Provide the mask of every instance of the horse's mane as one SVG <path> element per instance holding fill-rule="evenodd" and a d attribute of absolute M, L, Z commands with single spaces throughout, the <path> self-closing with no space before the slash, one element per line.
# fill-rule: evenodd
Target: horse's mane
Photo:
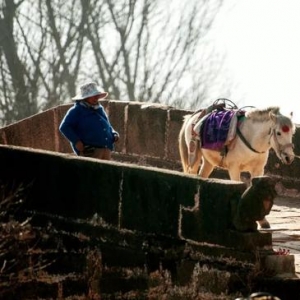
<path fill-rule="evenodd" d="M 254 109 L 250 111 L 246 112 L 245 116 L 248 118 L 252 119 L 254 121 L 258 121 L 262 122 L 269 121 L 270 119 L 270 113 L 273 113 L 277 118 L 277 122 L 278 122 L 280 126 L 286 125 L 290 127 L 294 128 L 294 125 L 290 117 L 285 116 L 281 114 L 280 109 L 278 106 L 271 106 L 264 109 Z"/>
<path fill-rule="evenodd" d="M 270 112 L 274 113 L 275 115 L 279 115 L 280 113 L 280 108 L 277 106 L 272 106 L 264 109 L 253 109 L 247 112 L 246 112 L 245 116 L 248 118 L 252 119 L 254 121 L 261 121 L 259 122 L 269 121 L 270 119 Z"/>

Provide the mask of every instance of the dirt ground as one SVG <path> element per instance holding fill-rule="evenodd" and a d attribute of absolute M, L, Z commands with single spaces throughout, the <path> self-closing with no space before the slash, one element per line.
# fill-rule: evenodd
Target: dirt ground
<path fill-rule="evenodd" d="M 298 192 L 293 190 L 286 190 L 274 199 L 274 204 L 270 213 L 268 216 L 266 216 L 271 226 L 272 235 L 273 243 L 273 248 L 277 250 L 280 248 L 282 249 L 289 250 L 291 255 L 292 253 L 295 257 L 295 262 L 296 274 L 300 279 L 300 196 Z"/>

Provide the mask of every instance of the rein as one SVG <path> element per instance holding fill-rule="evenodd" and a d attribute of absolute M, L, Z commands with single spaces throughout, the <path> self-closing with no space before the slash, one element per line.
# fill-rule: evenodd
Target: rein
<path fill-rule="evenodd" d="M 237 134 L 247 147 L 252 151 L 256 153 L 261 154 L 265 153 L 265 151 L 261 152 L 258 151 L 253 148 L 243 135 L 238 126 L 237 128 Z"/>

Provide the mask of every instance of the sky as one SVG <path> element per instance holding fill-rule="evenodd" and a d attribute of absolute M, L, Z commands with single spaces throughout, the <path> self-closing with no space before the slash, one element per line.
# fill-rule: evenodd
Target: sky
<path fill-rule="evenodd" d="M 248 105 L 263 108 L 272 105 L 280 106 L 282 113 L 287 114 L 293 113 L 293 119 L 295 123 L 300 124 L 300 0 L 225 0 L 225 5 L 217 17 L 211 37 L 218 52 L 225 54 L 225 65 L 233 82 L 233 89 L 231 100 L 241 106 Z"/>

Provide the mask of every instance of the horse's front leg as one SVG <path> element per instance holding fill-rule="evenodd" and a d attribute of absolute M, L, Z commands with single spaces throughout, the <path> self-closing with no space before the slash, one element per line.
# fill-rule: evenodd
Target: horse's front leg
<path fill-rule="evenodd" d="M 239 168 L 235 166 L 232 166 L 228 168 L 228 171 L 230 179 L 236 181 L 241 181 L 240 173 L 241 173 Z"/>
<path fill-rule="evenodd" d="M 264 167 L 260 168 L 262 167 L 258 168 L 256 168 L 249 172 L 251 176 L 251 178 L 256 177 L 263 176 L 264 174 Z"/>
<path fill-rule="evenodd" d="M 270 224 L 265 217 L 263 219 L 258 221 L 258 223 L 259 223 L 261 228 L 268 229 L 266 228 L 271 228 Z"/>

